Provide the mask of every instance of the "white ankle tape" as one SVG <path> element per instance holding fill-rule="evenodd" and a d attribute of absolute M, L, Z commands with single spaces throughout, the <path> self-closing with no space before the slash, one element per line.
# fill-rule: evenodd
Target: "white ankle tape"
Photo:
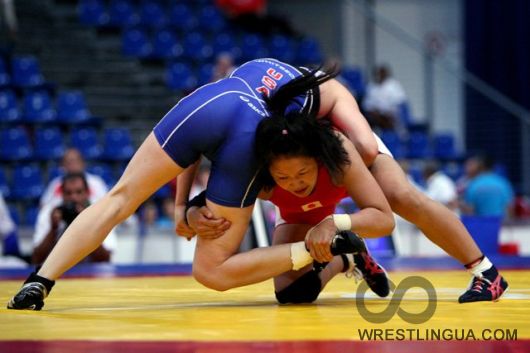
<path fill-rule="evenodd" d="M 349 214 L 335 214 L 332 216 L 335 224 L 338 230 L 343 231 L 350 231 L 352 226 L 351 218 Z"/>
<path fill-rule="evenodd" d="M 296 271 L 300 269 L 313 262 L 313 259 L 310 254 L 306 249 L 304 240 L 299 242 L 293 243 L 291 245 L 291 258 L 293 266 L 292 269 Z"/>
<path fill-rule="evenodd" d="M 469 270 L 475 277 L 482 277 L 482 272 L 483 272 L 489 269 L 493 266 L 489 259 L 487 257 L 483 257 L 485 258 L 479 263 L 475 266 Z"/>

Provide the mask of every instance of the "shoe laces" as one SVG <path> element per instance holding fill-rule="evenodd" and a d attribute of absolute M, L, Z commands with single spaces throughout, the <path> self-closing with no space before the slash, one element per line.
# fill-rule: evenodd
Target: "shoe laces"
<path fill-rule="evenodd" d="M 354 258 L 352 254 L 346 254 L 349 264 L 349 268 L 346 270 L 345 275 L 348 278 L 354 278 L 356 284 L 363 280 L 364 276 L 362 272 L 357 266 L 355 262 Z"/>
<path fill-rule="evenodd" d="M 486 284 L 491 285 L 492 282 L 483 276 L 481 277 L 475 277 L 473 280 L 471 291 L 479 292 L 479 293 L 483 291 L 484 287 Z"/>

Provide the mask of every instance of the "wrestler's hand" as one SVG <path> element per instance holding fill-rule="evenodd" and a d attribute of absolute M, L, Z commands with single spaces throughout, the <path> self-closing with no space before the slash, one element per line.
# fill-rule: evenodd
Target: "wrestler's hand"
<path fill-rule="evenodd" d="M 309 230 L 306 235 L 305 242 L 307 248 L 310 252 L 312 258 L 321 263 L 330 262 L 333 258 L 330 245 L 336 234 L 337 229 L 332 218 L 326 218 L 314 227 Z"/>
<path fill-rule="evenodd" d="M 175 230 L 177 235 L 185 237 L 189 240 L 195 236 L 196 232 L 186 223 L 185 218 L 185 205 L 175 205 L 174 217 L 176 228 Z"/>
<path fill-rule="evenodd" d="M 187 218 L 189 226 L 194 230 L 196 234 L 202 237 L 210 239 L 214 239 L 219 237 L 223 235 L 231 226 L 231 222 L 230 222 L 223 218 L 215 218 L 212 212 L 205 206 L 201 207 L 192 207 L 188 210 L 187 214 Z"/>

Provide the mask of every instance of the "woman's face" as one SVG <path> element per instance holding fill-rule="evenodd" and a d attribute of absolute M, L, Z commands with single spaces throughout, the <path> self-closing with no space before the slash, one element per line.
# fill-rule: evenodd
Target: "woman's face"
<path fill-rule="evenodd" d="M 286 190 L 299 197 L 305 197 L 311 194 L 316 184 L 318 175 L 318 166 L 317 161 L 313 158 L 302 156 L 298 156 L 290 157 L 279 157 L 273 160 L 269 167 L 269 171 L 277 185 Z"/>

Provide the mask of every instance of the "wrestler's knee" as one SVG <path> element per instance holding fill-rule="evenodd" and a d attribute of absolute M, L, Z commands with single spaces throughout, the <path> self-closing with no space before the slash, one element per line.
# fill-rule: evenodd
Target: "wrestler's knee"
<path fill-rule="evenodd" d="M 317 271 L 311 270 L 306 273 L 297 279 L 285 288 L 279 291 L 275 292 L 276 297 L 279 303 L 283 304 L 290 303 L 309 303 L 313 302 L 317 299 L 322 287 L 321 281 Z"/>
<path fill-rule="evenodd" d="M 209 266 L 199 261 L 193 263 L 192 276 L 193 274 L 194 279 L 206 287 L 218 291 L 225 291 L 232 288 L 230 284 L 229 278 L 218 269 L 212 266 Z"/>

